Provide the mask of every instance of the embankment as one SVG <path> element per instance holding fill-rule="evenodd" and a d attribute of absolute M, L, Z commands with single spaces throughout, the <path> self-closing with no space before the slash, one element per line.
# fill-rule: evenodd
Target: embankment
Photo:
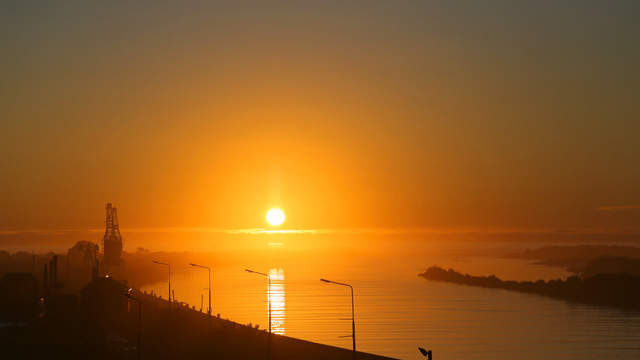
<path fill-rule="evenodd" d="M 170 314 L 168 310 L 168 302 L 150 295 L 140 294 L 143 310 L 143 350 L 151 358 L 197 358 L 234 359 L 266 359 L 269 349 L 269 333 L 265 331 L 214 316 L 210 317 L 206 314 L 182 304 L 174 303 Z M 289 360 L 300 359 L 352 359 L 353 353 L 349 350 L 279 335 L 271 334 L 271 359 Z M 357 360 L 382 360 L 391 358 L 365 353 L 357 352 Z"/>

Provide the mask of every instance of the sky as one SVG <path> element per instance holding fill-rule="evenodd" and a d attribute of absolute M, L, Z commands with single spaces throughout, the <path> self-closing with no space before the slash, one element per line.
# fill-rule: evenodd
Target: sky
<path fill-rule="evenodd" d="M 274 2 L 150 1 L 66 2 L 4 1 L 0 4 L 0 169 L 0 231 L 103 228 L 105 202 L 117 205 L 123 229 L 181 228 L 244 229 L 267 227 L 263 216 L 270 207 L 281 207 L 288 217 L 282 229 L 570 229 L 617 232 L 640 231 L 640 102 L 639 2 L 635 1 L 360 1 Z"/>

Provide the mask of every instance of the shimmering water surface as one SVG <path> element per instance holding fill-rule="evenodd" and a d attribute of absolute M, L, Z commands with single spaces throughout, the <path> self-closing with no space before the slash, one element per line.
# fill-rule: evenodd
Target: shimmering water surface
<path fill-rule="evenodd" d="M 351 327 L 351 300 L 348 288 L 320 282 L 320 277 L 352 284 L 355 288 L 356 336 L 358 350 L 405 359 L 419 359 L 418 346 L 432 349 L 436 359 L 640 359 L 640 313 L 568 303 L 534 295 L 427 281 L 416 275 L 427 267 L 436 264 L 479 275 L 495 274 L 501 278 L 520 280 L 548 279 L 568 276 L 563 270 L 528 264 L 522 261 L 482 257 L 438 256 L 438 261 L 429 258 L 415 257 L 398 258 L 396 254 L 369 257 L 347 256 L 334 257 L 310 252 L 297 254 L 297 258 L 284 262 L 262 258 L 235 265 L 214 266 L 212 306 L 214 314 L 242 323 L 259 324 L 261 328 L 268 328 L 268 293 L 271 298 L 272 330 L 276 333 L 346 348 L 351 348 Z M 177 299 L 200 308 L 201 302 L 207 304 L 207 273 L 188 267 L 175 266 L 172 281 Z M 147 285 L 144 290 L 153 291 L 166 298 L 166 282 Z M 271 288 L 267 283 L 267 278 L 245 272 L 245 267 L 271 274 Z"/>

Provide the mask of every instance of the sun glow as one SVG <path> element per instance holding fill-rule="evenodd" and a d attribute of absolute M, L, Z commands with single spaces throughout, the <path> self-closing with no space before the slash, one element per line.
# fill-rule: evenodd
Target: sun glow
<path fill-rule="evenodd" d="M 283 211 L 277 208 L 272 208 L 267 212 L 266 217 L 267 222 L 271 225 L 276 226 L 280 225 L 284 222 L 285 218 L 285 215 Z"/>

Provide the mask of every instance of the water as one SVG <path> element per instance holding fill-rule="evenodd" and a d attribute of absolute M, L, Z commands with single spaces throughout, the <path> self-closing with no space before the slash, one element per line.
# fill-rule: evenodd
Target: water
<path fill-rule="evenodd" d="M 493 273 L 505 279 L 528 280 L 564 277 L 569 275 L 560 269 L 531 265 L 523 261 L 439 254 L 437 262 L 421 256 L 403 256 L 393 253 L 365 256 L 350 254 L 332 255 L 321 251 L 308 251 L 279 257 L 268 251 L 264 257 L 213 266 L 213 313 L 241 323 L 259 324 L 261 328 L 268 328 L 268 310 L 267 293 L 271 294 L 272 330 L 276 333 L 351 349 L 351 335 L 351 302 L 349 288 L 319 282 L 320 277 L 352 284 L 355 290 L 356 337 L 358 350 L 404 359 L 421 359 L 417 346 L 433 349 L 435 359 L 541 359 L 640 359 L 640 313 L 570 303 L 533 295 L 428 281 L 416 275 L 430 265 L 441 264 L 465 272 L 483 275 Z M 177 300 L 199 307 L 202 299 L 206 310 L 208 273 L 200 269 L 174 265 L 173 284 Z M 267 278 L 243 271 L 251 265 L 257 271 L 269 272 L 272 276 L 271 289 L 267 284 Z M 166 297 L 167 285 L 162 282 L 144 287 Z"/>

